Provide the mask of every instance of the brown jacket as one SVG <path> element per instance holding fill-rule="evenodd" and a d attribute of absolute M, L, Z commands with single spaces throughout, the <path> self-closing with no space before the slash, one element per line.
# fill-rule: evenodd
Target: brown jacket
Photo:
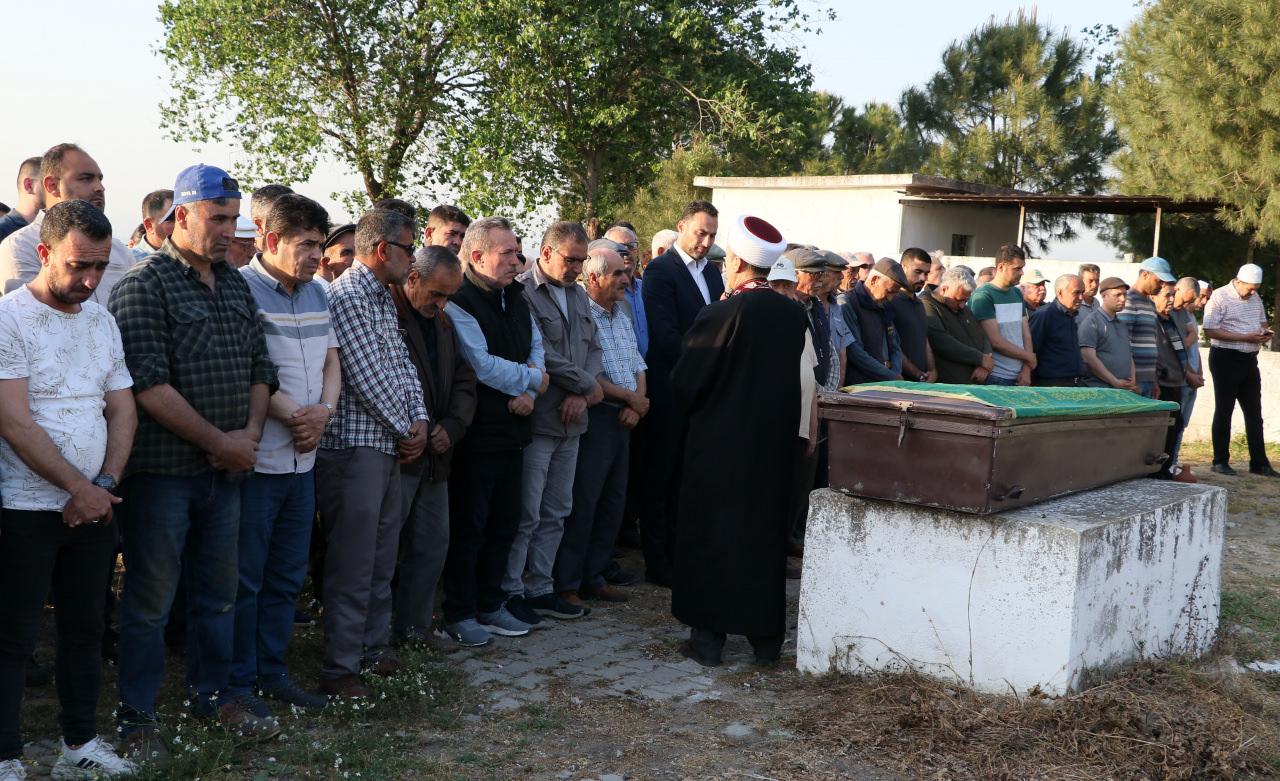
<path fill-rule="evenodd" d="M 430 366 L 425 339 L 420 326 L 421 318 L 417 317 L 400 286 L 390 286 L 390 291 L 411 360 L 417 370 L 423 389 L 424 402 L 433 424 L 442 426 L 448 434 L 453 446 L 443 454 L 433 456 L 428 449 L 421 458 L 400 467 L 404 474 L 425 474 L 435 484 L 448 479 L 452 454 L 471 424 L 476 408 L 476 375 L 460 351 L 452 322 L 443 311 L 427 322 L 437 329 L 438 366 Z"/>

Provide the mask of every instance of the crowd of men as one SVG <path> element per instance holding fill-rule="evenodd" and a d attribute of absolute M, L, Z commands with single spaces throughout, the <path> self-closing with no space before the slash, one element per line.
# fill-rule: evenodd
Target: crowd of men
<path fill-rule="evenodd" d="M 824 484 L 825 441 L 816 408 L 817 391 L 874 381 L 1113 387 L 1181 403 L 1185 422 L 1203 381 L 1194 311 L 1202 307 L 1215 385 L 1214 470 L 1232 475 L 1227 448 L 1232 407 L 1244 408 L 1253 473 L 1275 476 L 1262 447 L 1257 351 L 1270 337 L 1252 264 L 1219 290 L 1174 274 L 1162 258 L 1147 259 L 1132 287 L 1089 266 L 1058 278 L 1047 303 L 1044 277 L 1024 275 L 1025 253 L 1010 245 L 980 275 L 913 247 L 896 260 L 793 243 L 763 218 L 742 215 L 724 227 L 712 203 L 690 202 L 671 229 L 653 235 L 646 266 L 634 226 L 617 222 L 595 241 L 575 221 L 554 222 L 528 257 L 510 221 L 438 205 L 420 226 L 415 205 L 388 198 L 350 224 L 334 225 L 322 205 L 279 184 L 255 189 L 246 221 L 238 181 L 212 165 L 193 165 L 141 201 L 141 222 L 126 245 L 104 215 L 104 174 L 85 150 L 63 143 L 20 165 L 17 204 L 0 223 L 0 594 L 0 781 L 24 778 L 19 711 L 46 600 L 55 603 L 62 746 L 54 778 L 124 777 L 166 754 L 156 702 L 164 679 L 166 642 L 182 644 L 191 711 L 246 736 L 268 738 L 280 730 L 273 708 L 323 709 L 333 698 L 368 698 L 367 677 L 394 675 L 404 667 L 396 649 L 435 641 L 475 647 L 590 614 L 588 602 L 621 603 L 638 575 L 620 569 L 614 554 L 636 516 L 647 582 L 672 589 L 672 613 L 691 628 L 686 656 L 717 666 L 727 633 L 748 636 L 760 664 L 778 660 L 783 642 L 788 553 L 799 554 L 809 491 Z M 324 651 L 315 690 L 299 684 L 284 662 L 307 577 L 322 608 Z M 118 660 L 117 751 L 94 724 L 103 655 Z M 1172 427 L 1163 478 L 1195 480 L 1174 465 L 1182 424 Z M 114 640 L 111 580 L 119 553 L 125 565 Z"/>

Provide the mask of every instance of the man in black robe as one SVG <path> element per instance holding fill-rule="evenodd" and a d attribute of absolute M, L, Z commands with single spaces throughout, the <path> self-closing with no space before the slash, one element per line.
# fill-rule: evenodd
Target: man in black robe
<path fill-rule="evenodd" d="M 686 418 L 685 462 L 699 465 L 697 479 L 685 479 L 679 498 L 673 615 L 692 629 L 685 655 L 707 666 L 719 665 L 726 634 L 746 635 L 760 664 L 778 660 L 785 633 L 788 480 L 801 418 L 800 368 L 807 328 L 805 312 L 793 301 L 772 291 L 765 276 L 786 245 L 775 227 L 756 217 L 741 217 L 729 236 L 726 261 L 731 296 L 702 309 L 685 339 L 684 350 L 670 377 L 679 410 Z"/>

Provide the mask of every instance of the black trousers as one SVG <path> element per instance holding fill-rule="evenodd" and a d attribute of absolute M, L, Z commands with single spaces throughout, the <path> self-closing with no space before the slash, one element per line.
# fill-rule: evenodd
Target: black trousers
<path fill-rule="evenodd" d="M 572 511 L 567 519 L 553 569 L 554 587 L 557 592 L 598 589 L 606 585 L 602 574 L 612 560 L 614 542 L 622 523 L 629 469 L 630 433 L 618 420 L 619 408 L 610 404 L 598 404 L 588 409 L 588 429 L 580 438 L 573 490 Z"/>
<path fill-rule="evenodd" d="M 450 542 L 442 579 L 444 590 L 443 610 L 445 623 L 454 623 L 498 610 L 505 603 L 506 595 L 501 586 L 513 540 L 519 523 L 522 500 L 522 450 L 483 452 L 459 450 L 454 455 L 449 483 Z"/>
<path fill-rule="evenodd" d="M 788 541 L 798 545 L 803 545 L 810 495 L 815 486 L 819 455 L 816 450 L 812 455 L 806 454 L 809 444 L 808 440 L 797 436 L 793 460 L 793 470 L 790 477 L 790 482 L 787 524 L 788 524 Z"/>
<path fill-rule="evenodd" d="M 1164 451 L 1169 457 L 1162 464 L 1160 470 L 1151 476 L 1157 479 L 1172 479 L 1171 469 L 1176 462 L 1174 451 L 1177 445 L 1179 437 L 1185 426 L 1180 409 L 1172 413 L 1172 423 L 1167 430 Z M 1159 385 L 1158 389 L 1160 401 L 1167 401 L 1181 404 L 1183 392 L 1182 386 L 1169 386 Z"/>
<path fill-rule="evenodd" d="M 20 715 L 27 661 L 36 644 L 44 604 L 51 582 L 56 608 L 57 646 L 55 676 L 61 711 L 59 719 L 63 737 L 70 746 L 85 743 L 97 735 L 95 714 L 101 681 L 101 650 L 109 562 L 113 560 L 118 538 L 116 524 L 87 524 L 72 528 L 64 524 L 61 513 L 11 510 L 0 510 L 0 761 L 21 758 Z"/>
<path fill-rule="evenodd" d="M 641 506 L 640 527 L 646 570 L 649 576 L 669 580 L 674 577 L 675 546 L 678 503 L 681 483 L 683 445 L 683 428 L 674 404 L 653 402 L 647 417 L 647 423 Z"/>
<path fill-rule="evenodd" d="M 1264 469 L 1271 466 L 1265 450 L 1261 401 L 1261 382 L 1257 354 L 1211 346 L 1209 357 L 1209 368 L 1213 379 L 1215 408 L 1212 424 L 1213 464 L 1227 464 L 1230 459 L 1231 420 L 1235 405 L 1239 403 L 1245 422 L 1245 431 L 1249 449 L 1251 469 Z"/>

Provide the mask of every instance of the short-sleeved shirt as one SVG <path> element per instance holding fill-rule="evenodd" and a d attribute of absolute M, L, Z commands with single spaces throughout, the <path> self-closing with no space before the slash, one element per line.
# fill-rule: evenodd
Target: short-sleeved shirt
<path fill-rule="evenodd" d="M 1247 299 L 1241 297 L 1231 282 L 1213 291 L 1205 309 L 1204 328 L 1244 334 L 1259 332 L 1267 323 L 1264 305 L 1260 295 L 1255 293 Z M 1257 343 L 1211 339 L 1211 346 L 1249 353 L 1258 353 L 1262 346 Z"/>
<path fill-rule="evenodd" d="M 15 210 L 0 218 L 0 241 L 28 224 L 25 218 Z"/>
<path fill-rule="evenodd" d="M 264 330 L 268 354 L 278 370 L 279 390 L 302 406 L 319 404 L 323 387 L 323 369 L 328 350 L 339 346 L 331 324 L 327 295 L 314 281 L 296 285 L 292 294 L 262 266 L 260 257 L 256 257 L 240 269 L 258 306 Z M 266 474 L 304 473 L 313 468 L 317 451 L 299 453 L 294 446 L 291 431 L 282 421 L 269 417 L 265 422 L 254 471 Z"/>
<path fill-rule="evenodd" d="M 108 305 L 121 331 L 127 364 L 138 394 L 156 385 L 170 384 L 206 422 L 223 431 L 239 430 L 247 425 L 251 386 L 262 383 L 276 390 L 277 370 L 269 358 L 257 305 L 242 274 L 225 261 L 214 262 L 211 267 L 215 280 L 213 290 L 201 281 L 199 272 L 180 256 L 170 240 L 159 251 L 137 265 L 118 282 Z M 195 475 L 210 469 L 205 453 L 194 444 L 173 433 L 141 409 L 127 474 Z"/>
<path fill-rule="evenodd" d="M 639 387 L 636 378 L 637 373 L 646 371 L 647 367 L 639 351 L 632 323 L 623 310 L 622 301 L 616 302 L 611 311 L 607 311 L 593 300 L 589 298 L 589 308 L 597 327 L 597 335 L 602 352 L 602 372 L 612 384 L 634 391 Z"/>
<path fill-rule="evenodd" d="M 91 480 L 101 472 L 107 445 L 107 424 L 103 414 L 106 393 L 132 387 L 117 324 L 104 307 L 87 300 L 76 314 L 62 312 L 39 302 L 25 285 L 0 299 L 0 379 L 27 379 L 30 410 L 34 422 L 46 432 L 64 459 Z M 70 494 L 39 476 L 22 461 L 6 441 L 0 440 L 0 492 L 6 509 L 30 511 L 62 511 Z"/>
<path fill-rule="evenodd" d="M 1113 315 L 1109 314 L 1099 305 L 1091 313 L 1079 315 L 1078 330 L 1079 347 L 1095 349 L 1098 358 L 1109 372 L 1119 380 L 1129 379 L 1132 362 L 1132 354 L 1130 338 L 1126 324 Z M 1086 384 L 1095 387 L 1112 387 L 1093 374 L 1086 362 L 1083 369 Z"/>
<path fill-rule="evenodd" d="M 1118 319 L 1126 325 L 1129 331 L 1131 345 L 1137 380 L 1141 382 L 1156 382 L 1157 334 L 1155 330 L 1159 327 L 1154 303 L 1148 295 L 1131 290 L 1126 295 L 1126 306 L 1118 315 Z"/>
<path fill-rule="evenodd" d="M 968 306 L 979 321 L 995 320 L 1001 337 L 1022 349 L 1029 349 L 1023 342 L 1023 319 L 1028 312 L 1020 290 L 1015 286 L 1004 290 L 992 283 L 987 283 L 973 293 Z M 1016 379 L 1024 367 L 1022 361 L 993 351 L 994 368 L 990 374 L 1003 379 Z"/>
<path fill-rule="evenodd" d="M 1199 326 L 1193 313 L 1184 307 L 1172 310 L 1172 316 L 1179 329 L 1179 334 L 1183 337 L 1188 365 L 1193 372 L 1201 372 L 1201 365 L 1199 345 Z M 1188 339 L 1186 335 L 1194 329 L 1196 336 L 1192 339 Z"/>

